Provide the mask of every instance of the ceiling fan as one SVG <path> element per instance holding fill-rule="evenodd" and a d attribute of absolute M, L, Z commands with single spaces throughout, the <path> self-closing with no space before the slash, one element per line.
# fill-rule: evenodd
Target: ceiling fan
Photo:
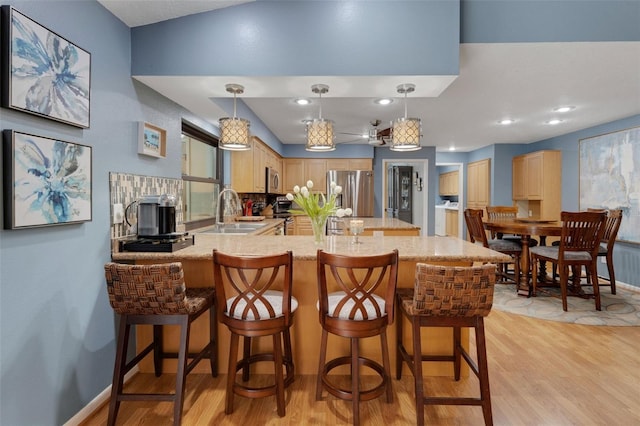
<path fill-rule="evenodd" d="M 368 144 L 377 147 L 382 146 L 386 146 L 390 139 L 390 134 L 391 128 L 381 129 L 383 130 L 378 130 L 378 126 L 381 124 L 381 120 L 375 119 L 370 121 L 371 127 L 373 128 L 369 129 L 368 135 L 357 134 L 353 133 L 337 132 L 341 134 L 358 136 L 362 138 L 367 138 Z M 352 143 L 358 141 L 351 141 L 349 142 L 342 142 L 345 143 Z"/>

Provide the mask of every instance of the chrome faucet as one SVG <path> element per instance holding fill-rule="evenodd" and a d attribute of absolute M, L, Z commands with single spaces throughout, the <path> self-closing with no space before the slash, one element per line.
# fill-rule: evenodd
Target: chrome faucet
<path fill-rule="evenodd" d="M 226 186 L 219 194 L 216 209 L 216 225 L 232 222 L 236 217 L 242 214 L 242 205 L 239 196 L 236 191 Z M 223 211 L 222 216 L 222 223 L 220 220 L 220 214 L 221 206 Z M 226 194 L 227 198 L 225 200 L 224 198 Z M 224 205 L 220 204 L 224 201 Z"/>

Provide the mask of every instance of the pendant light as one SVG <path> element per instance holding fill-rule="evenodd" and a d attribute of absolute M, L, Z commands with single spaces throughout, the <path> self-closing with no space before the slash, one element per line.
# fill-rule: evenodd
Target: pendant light
<path fill-rule="evenodd" d="M 311 120 L 307 123 L 306 132 L 307 130 L 307 140 L 306 149 L 307 151 L 326 152 L 335 150 L 333 125 L 333 121 L 324 119 L 322 117 L 322 111 L 321 98 L 322 94 L 328 93 L 329 87 L 328 85 L 320 84 L 312 85 L 312 92 L 319 95 L 319 118 Z"/>
<path fill-rule="evenodd" d="M 245 151 L 251 149 L 249 128 L 251 123 L 245 119 L 236 117 L 236 95 L 244 93 L 244 86 L 237 84 L 226 84 L 226 91 L 234 95 L 233 118 L 226 117 L 219 119 L 220 134 L 219 145 L 221 149 L 236 151 Z"/>
<path fill-rule="evenodd" d="M 392 132 L 391 130 L 392 140 L 390 150 L 403 152 L 420 150 L 421 122 L 420 118 L 407 118 L 407 94 L 413 92 L 415 89 L 415 85 L 411 84 L 403 84 L 398 86 L 397 87 L 397 93 L 404 94 L 405 106 L 405 116 L 397 119 L 392 122 Z"/>

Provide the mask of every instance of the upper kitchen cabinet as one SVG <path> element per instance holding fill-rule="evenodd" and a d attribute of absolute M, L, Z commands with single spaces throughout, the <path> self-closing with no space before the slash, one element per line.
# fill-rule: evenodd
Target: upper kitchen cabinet
<path fill-rule="evenodd" d="M 555 150 L 545 150 L 514 157 L 512 162 L 513 184 L 513 199 L 519 207 L 519 216 L 530 217 L 549 220 L 559 220 L 561 208 L 561 151 Z"/>
<path fill-rule="evenodd" d="M 354 170 L 372 170 L 372 160 L 367 158 L 342 158 L 338 159 L 326 159 L 326 171 L 333 170 L 343 171 Z"/>
<path fill-rule="evenodd" d="M 286 158 L 283 159 L 284 179 L 284 192 L 290 192 L 294 185 L 303 186 L 308 180 L 312 180 L 314 184 L 313 191 L 322 192 L 326 192 L 327 183 L 326 178 L 327 171 L 332 170 L 372 170 L 372 159 L 364 158 L 339 159 L 333 158 L 329 159 L 325 158 Z"/>
<path fill-rule="evenodd" d="M 231 155 L 231 184 L 233 189 L 240 193 L 263 193 L 266 189 L 266 167 L 276 168 L 280 173 L 282 170 L 282 159 L 258 138 L 254 136 L 252 139 L 251 150 L 245 151 L 234 151 Z"/>
<path fill-rule="evenodd" d="M 467 208 L 476 209 L 483 209 L 490 204 L 490 159 L 485 159 L 479 161 L 468 163 L 467 168 Z"/>
<path fill-rule="evenodd" d="M 439 194 L 442 196 L 457 196 L 459 193 L 459 171 L 453 171 L 451 172 L 443 173 L 439 175 Z"/>

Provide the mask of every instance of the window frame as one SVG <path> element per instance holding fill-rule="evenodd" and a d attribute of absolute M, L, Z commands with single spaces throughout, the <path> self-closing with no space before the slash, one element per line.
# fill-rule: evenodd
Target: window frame
<path fill-rule="evenodd" d="M 196 182 L 218 184 L 220 191 L 223 185 L 222 181 L 224 176 L 223 165 L 223 153 L 219 146 L 219 138 L 190 123 L 182 120 L 181 135 L 185 135 L 201 142 L 214 147 L 216 155 L 215 178 L 205 178 L 193 176 L 185 174 L 181 167 L 181 171 L 183 183 L 183 191 L 185 186 L 185 182 Z M 211 212 L 214 214 L 209 218 L 188 221 L 184 220 L 185 231 L 187 231 L 203 227 L 210 226 L 215 224 L 215 212 Z M 183 213 L 186 218 L 186 193 L 183 196 Z"/>

